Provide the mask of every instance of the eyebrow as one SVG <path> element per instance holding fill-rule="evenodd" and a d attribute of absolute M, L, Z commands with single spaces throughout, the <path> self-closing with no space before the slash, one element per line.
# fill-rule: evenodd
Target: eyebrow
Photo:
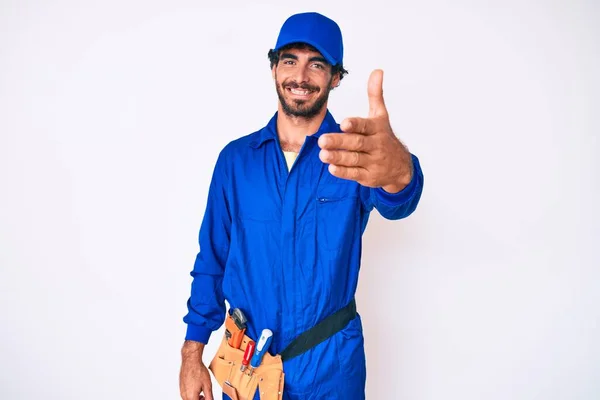
<path fill-rule="evenodd" d="M 309 62 L 321 62 L 327 65 L 329 64 L 326 59 L 322 58 L 324 57 L 314 56 L 316 57 L 311 57 L 309 60 Z M 291 59 L 298 60 L 298 58 L 296 55 L 289 53 L 283 53 L 280 58 L 283 59 Z"/>
<path fill-rule="evenodd" d="M 288 58 L 298 60 L 298 57 L 296 55 L 289 53 L 283 53 L 280 58 L 283 59 Z"/>
<path fill-rule="evenodd" d="M 330 64 L 322 57 L 312 57 L 308 60 L 312 62 L 313 61 L 321 62 L 325 64 Z"/>

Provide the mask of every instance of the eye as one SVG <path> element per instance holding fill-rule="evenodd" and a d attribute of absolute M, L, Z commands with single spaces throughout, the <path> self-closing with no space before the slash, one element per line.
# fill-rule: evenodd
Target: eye
<path fill-rule="evenodd" d="M 323 65 L 319 63 L 315 63 L 314 65 L 313 63 L 313 66 L 319 69 L 324 69 L 324 66 Z"/>
<path fill-rule="evenodd" d="M 287 59 L 283 61 L 283 64 L 286 65 L 292 65 L 294 64 L 294 60 L 288 59 Z"/>

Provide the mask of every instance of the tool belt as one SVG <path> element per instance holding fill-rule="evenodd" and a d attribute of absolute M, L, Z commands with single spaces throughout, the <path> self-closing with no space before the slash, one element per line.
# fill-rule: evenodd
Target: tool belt
<path fill-rule="evenodd" d="M 261 400 L 281 400 L 283 395 L 284 381 L 283 361 L 293 358 L 309 350 L 332 336 L 344 328 L 357 315 L 355 300 L 353 299 L 348 305 L 324 319 L 316 325 L 298 336 L 279 354 L 273 356 L 267 352 L 264 355 L 261 364 L 250 373 L 248 369 L 241 371 L 242 359 L 247 345 L 252 339 L 244 335 L 239 350 L 228 344 L 227 338 L 223 337 L 222 342 L 209 367 L 225 394 L 234 400 L 252 400 L 258 388 Z"/>

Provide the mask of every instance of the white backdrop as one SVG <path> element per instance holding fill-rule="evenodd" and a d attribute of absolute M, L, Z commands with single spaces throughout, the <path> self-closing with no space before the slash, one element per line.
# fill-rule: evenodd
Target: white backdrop
<path fill-rule="evenodd" d="M 406 221 L 386 221 L 374 212 L 364 238 L 365 247 L 357 300 L 364 321 L 368 370 L 367 397 L 415 400 L 592 400 L 600 398 L 600 211 L 599 135 L 600 7 L 595 1 L 395 2 L 303 2 L 295 7 L 283 1 L 257 2 L 230 1 L 208 6 L 199 1 L 110 0 L 101 2 L 1 0 L 0 13 L 0 399 L 176 399 L 185 307 L 210 176 L 219 151 L 229 141 L 263 127 L 275 110 L 277 100 L 268 67 L 267 52 L 274 44 L 281 23 L 293 12 L 315 10 L 338 21 L 345 38 L 347 76 L 331 96 L 330 108 L 336 118 L 367 115 L 366 81 L 373 68 L 384 68 L 384 93 L 396 133 L 421 160 L 426 184 L 419 209 Z M 208 362 L 218 343 L 214 335 L 204 354 Z"/>

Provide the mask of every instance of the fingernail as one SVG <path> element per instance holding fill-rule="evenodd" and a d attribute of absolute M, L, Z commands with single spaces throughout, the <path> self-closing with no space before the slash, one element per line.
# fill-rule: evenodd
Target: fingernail
<path fill-rule="evenodd" d="M 319 143 L 321 146 L 325 146 L 326 145 L 328 140 L 327 137 L 326 137 L 323 136 L 319 138 Z"/>
<path fill-rule="evenodd" d="M 330 154 L 329 155 L 329 151 L 325 150 L 323 150 L 319 153 L 321 153 L 321 158 L 324 159 L 328 159 Z"/>

